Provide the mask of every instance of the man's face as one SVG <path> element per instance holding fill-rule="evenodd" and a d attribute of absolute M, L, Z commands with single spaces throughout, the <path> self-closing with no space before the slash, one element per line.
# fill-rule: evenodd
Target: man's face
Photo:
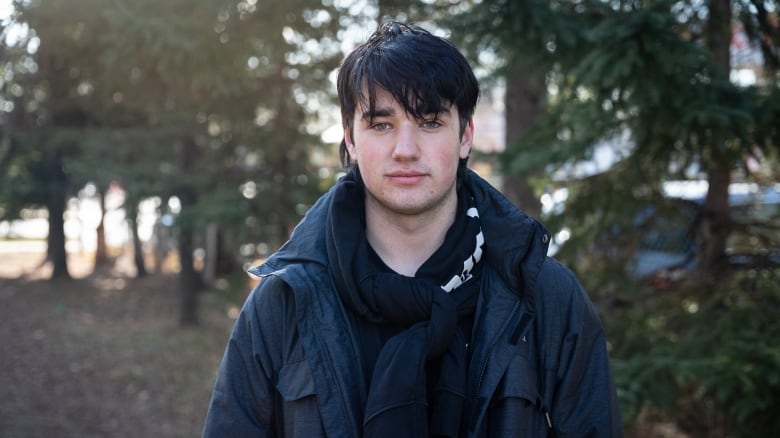
<path fill-rule="evenodd" d="M 461 138 L 457 108 L 451 105 L 447 111 L 437 114 L 426 115 L 422 120 L 415 119 L 405 113 L 402 106 L 385 90 L 377 87 L 375 114 L 362 113 L 365 109 L 358 105 L 353 121 L 353 136 L 346 129 L 345 136 L 350 159 L 358 164 L 367 191 L 366 208 L 379 208 L 388 213 L 407 216 L 430 213 L 456 198 L 456 178 L 459 159 L 467 157 L 471 149 L 473 137 L 473 123 L 469 121 Z"/>

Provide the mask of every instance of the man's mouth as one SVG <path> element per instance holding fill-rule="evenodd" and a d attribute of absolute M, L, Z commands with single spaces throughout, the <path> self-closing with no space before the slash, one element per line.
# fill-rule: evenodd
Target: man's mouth
<path fill-rule="evenodd" d="M 426 175 L 425 173 L 417 171 L 397 171 L 395 172 L 390 172 L 387 176 L 390 180 L 400 184 L 413 184 L 417 183 L 423 179 Z"/>

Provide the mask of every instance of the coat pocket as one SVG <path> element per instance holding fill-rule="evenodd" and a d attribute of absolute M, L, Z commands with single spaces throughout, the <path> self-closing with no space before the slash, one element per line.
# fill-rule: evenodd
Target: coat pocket
<path fill-rule="evenodd" d="M 280 404 L 280 410 L 277 417 L 283 429 L 283 436 L 296 437 L 317 437 L 324 436 L 323 428 L 316 396 L 314 381 L 310 366 L 307 360 L 284 365 L 281 369 L 276 386 L 282 400 Z"/>
<path fill-rule="evenodd" d="M 543 430 L 543 415 L 537 405 L 539 395 L 536 370 L 524 355 L 516 355 L 510 363 L 495 393 L 489 407 L 487 416 L 488 432 L 487 436 L 543 436 L 536 433 Z"/>

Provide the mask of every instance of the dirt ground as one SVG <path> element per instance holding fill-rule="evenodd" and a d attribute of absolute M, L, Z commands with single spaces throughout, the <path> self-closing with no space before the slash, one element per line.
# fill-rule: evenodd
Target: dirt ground
<path fill-rule="evenodd" d="M 10 252 L 0 244 L 0 438 L 77 437 L 199 437 L 218 365 L 238 308 L 213 291 L 201 294 L 199 327 L 183 328 L 178 326 L 176 279 L 175 274 L 161 274 L 135 279 L 128 260 L 120 258 L 110 266 L 93 273 L 93 263 L 89 258 L 71 254 L 68 268 L 75 280 L 54 282 L 47 280 L 52 270 L 49 266 L 40 266 L 43 255 L 34 251 Z M 637 428 L 631 436 L 650 438 L 686 437 L 669 424 L 659 423 Z"/>
<path fill-rule="evenodd" d="M 176 279 L 173 274 L 152 275 L 135 280 L 119 262 L 94 274 L 89 260 L 70 259 L 70 270 L 75 280 L 53 282 L 46 279 L 48 267 L 40 266 L 41 255 L 1 253 L 0 261 L 0 437 L 199 437 L 218 364 L 233 321 L 227 314 L 236 312 L 213 292 L 202 294 L 200 308 L 201 324 L 194 328 L 178 327 Z"/>

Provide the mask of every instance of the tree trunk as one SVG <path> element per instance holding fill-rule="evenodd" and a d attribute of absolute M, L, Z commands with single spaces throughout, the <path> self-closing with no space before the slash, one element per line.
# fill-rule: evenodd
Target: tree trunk
<path fill-rule="evenodd" d="M 95 268 L 105 264 L 108 260 L 105 230 L 105 225 L 106 203 L 105 205 L 106 192 L 104 188 L 97 185 L 97 192 L 99 197 L 100 213 L 100 219 L 96 231 L 96 238 Z"/>
<path fill-rule="evenodd" d="M 147 275 L 143 251 L 143 246 L 138 233 L 137 214 L 137 208 L 132 208 L 128 210 L 128 223 L 132 239 L 134 254 L 134 265 L 136 269 L 136 277 L 139 278 Z"/>
<path fill-rule="evenodd" d="M 178 243 L 180 264 L 179 284 L 180 292 L 180 324 L 184 326 L 195 325 L 198 323 L 198 294 L 200 287 L 200 282 L 197 277 L 198 275 L 194 268 L 193 251 L 193 232 L 191 227 L 187 226 L 180 227 Z"/>
<path fill-rule="evenodd" d="M 731 231 L 731 216 L 729 202 L 729 188 L 731 181 L 732 163 L 728 153 L 719 153 L 716 149 L 707 168 L 707 177 L 709 186 L 698 225 L 699 236 L 698 269 L 705 279 L 716 279 L 727 269 L 726 246 L 728 237 Z M 709 18 L 707 32 L 707 44 L 717 68 L 715 73 L 725 80 L 729 76 L 730 66 L 729 48 L 731 37 L 731 4 L 729 0 L 709 0 Z"/>
<path fill-rule="evenodd" d="M 158 219 L 153 228 L 154 243 L 154 272 L 158 274 L 163 272 L 164 263 L 169 253 L 171 240 L 169 227 L 166 226 Z"/>
<path fill-rule="evenodd" d="M 205 249 L 205 260 L 203 272 L 203 279 L 206 285 L 213 285 L 217 277 L 219 258 L 220 254 L 219 247 L 219 226 L 215 223 L 210 223 L 206 226 Z"/>
<path fill-rule="evenodd" d="M 280 184 L 279 214 L 279 221 L 277 231 L 276 242 L 275 246 L 279 246 L 289 238 L 290 232 L 292 225 L 295 221 L 292 216 L 294 209 L 290 197 L 286 195 L 293 192 L 292 181 L 293 176 L 290 170 L 290 160 L 287 153 L 283 153 L 279 167 L 279 172 L 281 173 Z"/>
<path fill-rule="evenodd" d="M 544 72 L 528 63 L 516 61 L 510 68 L 506 83 L 505 107 L 506 127 L 505 139 L 507 147 L 521 139 L 544 114 L 543 104 L 546 91 Z M 539 217 L 541 210 L 541 202 L 529 182 L 531 175 L 505 175 L 502 190 L 510 200 L 529 215 L 533 217 Z"/>
<path fill-rule="evenodd" d="M 724 164 L 720 166 L 708 170 L 708 190 L 699 220 L 698 227 L 699 246 L 698 255 L 698 268 L 704 279 L 716 280 L 725 272 L 728 267 L 726 252 L 727 239 L 731 231 L 731 220 L 728 193 L 731 177 L 731 166 Z"/>
<path fill-rule="evenodd" d="M 49 172 L 50 177 L 49 181 L 47 201 L 47 206 L 49 214 L 49 235 L 48 239 L 49 247 L 47 252 L 53 265 L 53 270 L 51 279 L 71 279 L 68 268 L 66 246 L 66 238 L 64 230 L 64 215 L 66 207 L 66 176 L 63 169 L 61 152 L 56 149 L 49 159 Z"/>
<path fill-rule="evenodd" d="M 202 286 L 202 281 L 195 270 L 193 257 L 194 243 L 194 228 L 192 220 L 185 219 L 178 221 L 178 249 L 180 264 L 179 282 L 180 302 L 180 325 L 196 325 L 198 321 L 198 293 Z M 178 145 L 178 159 L 179 169 L 182 175 L 189 175 L 193 170 L 197 146 L 192 139 L 186 139 Z M 197 201 L 197 193 L 194 187 L 187 185 L 181 189 L 179 194 L 181 205 L 180 219 L 187 214 Z"/>
<path fill-rule="evenodd" d="M 223 276 L 228 275 L 234 272 L 241 267 L 242 262 L 235 251 L 236 246 L 232 231 L 220 227 L 218 238 L 217 276 Z"/>

